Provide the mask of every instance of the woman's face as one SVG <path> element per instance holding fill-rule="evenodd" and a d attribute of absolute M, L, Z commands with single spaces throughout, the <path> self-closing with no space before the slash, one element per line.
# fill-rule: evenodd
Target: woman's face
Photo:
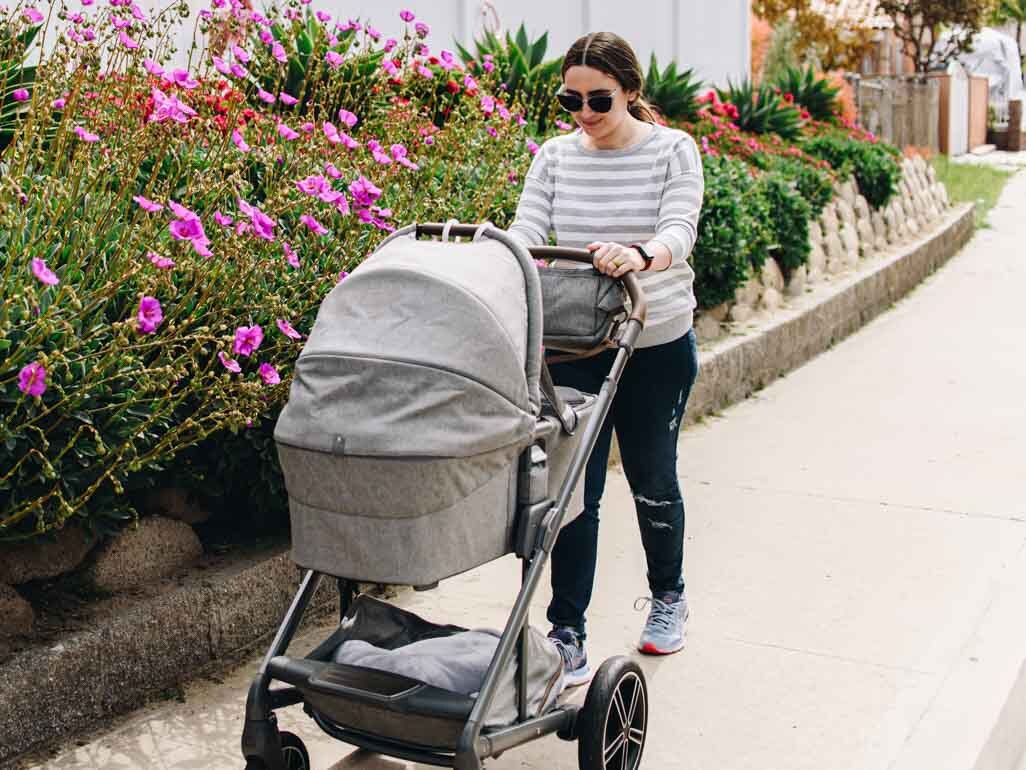
<path fill-rule="evenodd" d="M 629 115 L 628 108 L 629 99 L 634 99 L 635 92 L 626 92 L 615 78 L 599 70 L 587 66 L 575 65 L 568 68 L 564 76 L 564 91 L 581 97 L 584 102 L 581 110 L 571 113 L 575 121 L 587 135 L 593 139 L 599 139 L 609 136 L 618 129 Z M 603 96 L 613 94 L 612 107 L 609 112 L 601 113 L 593 111 L 587 102 L 588 96 Z"/>

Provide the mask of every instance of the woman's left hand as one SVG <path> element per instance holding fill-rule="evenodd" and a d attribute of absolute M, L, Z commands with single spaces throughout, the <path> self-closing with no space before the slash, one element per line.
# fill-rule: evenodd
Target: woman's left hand
<path fill-rule="evenodd" d="M 629 272 L 635 272 L 643 270 L 645 266 L 645 261 L 636 249 L 613 242 L 592 242 L 585 247 L 593 253 L 593 264 L 597 270 L 614 278 L 618 278 Z"/>

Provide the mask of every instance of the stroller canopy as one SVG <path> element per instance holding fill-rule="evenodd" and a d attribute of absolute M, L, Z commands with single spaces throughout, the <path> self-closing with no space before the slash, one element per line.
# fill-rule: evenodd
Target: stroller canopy
<path fill-rule="evenodd" d="M 324 299 L 308 341 L 297 361 L 289 399 L 276 427 L 275 438 L 280 443 L 307 450 L 354 456 L 444 458 L 469 457 L 527 443 L 535 426 L 537 382 L 529 382 L 528 298 L 524 283 L 538 277 L 526 276 L 522 258 L 501 242 L 487 237 L 472 243 L 446 243 L 394 236 Z"/>

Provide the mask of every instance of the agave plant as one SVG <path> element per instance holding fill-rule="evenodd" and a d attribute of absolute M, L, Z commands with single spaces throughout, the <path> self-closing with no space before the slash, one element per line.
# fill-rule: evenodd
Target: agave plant
<path fill-rule="evenodd" d="M 22 116 L 29 109 L 29 101 L 16 98 L 16 92 L 24 98 L 24 92 L 30 93 L 35 79 L 36 66 L 25 66 L 28 51 L 36 37 L 40 27 L 36 25 L 27 28 L 18 35 L 13 35 L 10 30 L 0 30 L 0 153 L 10 144 Z"/>
<path fill-rule="evenodd" d="M 792 67 L 787 68 L 775 84 L 782 92 L 791 94 L 795 103 L 805 109 L 813 119 L 823 121 L 832 120 L 835 114 L 837 97 L 841 89 L 830 85 L 829 79 L 817 76 L 813 67 L 809 66 L 803 70 Z"/>
<path fill-rule="evenodd" d="M 495 66 L 495 73 L 504 85 L 510 99 L 518 101 L 523 109 L 527 120 L 535 123 L 538 132 L 544 133 L 558 112 L 555 95 L 561 85 L 562 56 L 545 62 L 545 55 L 548 43 L 548 32 L 531 42 L 522 23 L 514 37 L 507 32 L 503 40 L 490 31 L 485 31 L 483 39 L 475 40 L 476 56 L 456 42 L 459 53 L 465 64 L 483 61 L 488 56 Z"/>
<path fill-rule="evenodd" d="M 719 98 L 734 105 L 738 111 L 738 116 L 734 121 L 742 130 L 757 134 L 774 133 L 785 139 L 796 140 L 800 134 L 802 123 L 800 113 L 794 106 L 787 103 L 767 84 L 753 85 L 749 78 L 736 85 L 729 81 L 727 89 L 718 89 Z"/>
<path fill-rule="evenodd" d="M 698 117 L 699 106 L 696 99 L 704 83 L 695 76 L 693 68 L 677 73 L 677 62 L 671 62 L 661 73 L 654 52 L 651 57 L 649 70 L 644 85 L 644 93 L 647 100 L 657 107 L 665 118 L 674 120 L 695 121 Z"/>

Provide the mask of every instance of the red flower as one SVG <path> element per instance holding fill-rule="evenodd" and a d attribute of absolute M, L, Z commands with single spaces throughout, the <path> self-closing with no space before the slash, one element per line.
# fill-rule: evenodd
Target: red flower
<path fill-rule="evenodd" d="M 453 94 L 458 94 L 460 90 L 460 86 L 455 80 L 449 79 L 446 84 L 446 87 L 449 92 Z"/>
<path fill-rule="evenodd" d="M 794 95 L 789 92 L 783 94 L 783 101 L 789 104 L 794 104 Z"/>

